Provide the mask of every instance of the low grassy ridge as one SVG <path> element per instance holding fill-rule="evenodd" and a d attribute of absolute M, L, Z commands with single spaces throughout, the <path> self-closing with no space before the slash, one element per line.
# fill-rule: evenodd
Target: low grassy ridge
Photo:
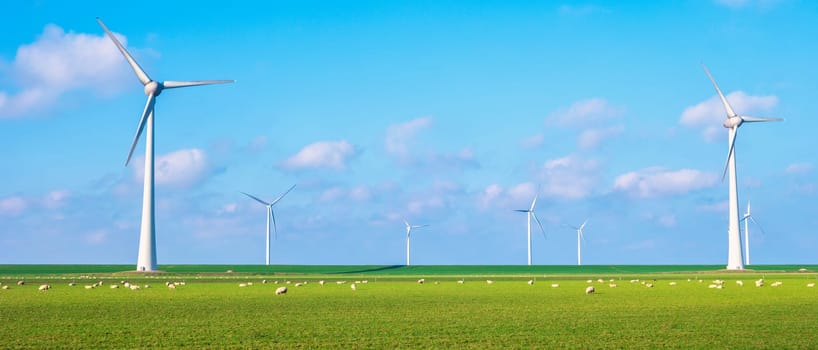
<path fill-rule="evenodd" d="M 167 272 L 160 275 L 120 274 L 103 269 L 57 274 L 42 270 L 29 274 L 11 270 L 0 265 L 0 281 L 11 289 L 0 291 L 0 348 L 212 348 L 611 348 L 814 348 L 818 341 L 818 289 L 805 286 L 816 281 L 816 273 L 780 273 L 771 271 L 797 271 L 798 267 L 774 268 L 762 272 L 722 273 L 717 268 L 694 272 L 644 267 L 588 267 L 591 271 L 544 267 L 495 267 L 479 272 L 476 267 L 310 267 L 292 268 L 287 272 L 270 273 L 267 267 L 219 266 L 209 269 L 162 266 Z M 141 290 L 109 289 L 124 280 L 143 286 Z M 171 291 L 164 282 L 184 279 L 186 283 Z M 724 289 L 707 288 L 716 278 L 725 280 Z M 288 294 L 276 297 L 273 292 L 279 286 L 288 286 Z M 753 280 L 764 277 L 767 285 L 754 288 Z M 14 275 L 25 275 L 26 285 L 18 286 Z M 43 292 L 36 290 L 45 280 L 53 289 Z M 83 287 L 102 280 L 103 286 L 90 290 Z M 596 294 L 585 295 L 586 286 L 594 285 Z M 422 286 L 415 280 L 419 274 L 427 280 Z M 774 281 L 784 282 L 780 287 L 769 286 Z M 234 273 L 213 274 L 233 268 Z M 327 283 L 321 287 L 315 280 L 324 279 Z M 297 288 L 295 282 L 311 281 Z M 357 279 L 356 290 L 349 288 Z M 744 280 L 743 288 L 735 280 Z M 251 281 L 252 286 L 238 286 Z"/>

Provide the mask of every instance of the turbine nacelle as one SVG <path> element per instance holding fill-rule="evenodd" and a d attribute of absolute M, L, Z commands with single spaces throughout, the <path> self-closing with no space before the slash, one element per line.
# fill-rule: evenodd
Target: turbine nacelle
<path fill-rule="evenodd" d="M 730 117 L 726 119 L 723 123 L 723 126 L 728 129 L 735 128 L 739 127 L 744 121 L 742 117 L 737 116 L 733 116 L 735 117 Z"/>
<path fill-rule="evenodd" d="M 159 96 L 164 88 L 164 86 L 162 83 L 155 81 L 151 81 L 144 85 L 144 92 L 146 96 Z"/>

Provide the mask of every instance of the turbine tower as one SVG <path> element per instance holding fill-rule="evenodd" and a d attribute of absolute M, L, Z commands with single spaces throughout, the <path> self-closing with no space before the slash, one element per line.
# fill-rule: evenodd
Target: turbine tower
<path fill-rule="evenodd" d="M 740 270 L 744 269 L 741 256 L 741 247 L 739 227 L 739 216 L 735 154 L 735 142 L 739 127 L 745 122 L 749 123 L 756 122 L 770 122 L 784 120 L 779 118 L 764 118 L 744 116 L 737 115 L 733 110 L 706 66 L 702 64 L 703 69 L 712 83 L 723 105 L 728 118 L 723 122 L 723 126 L 728 129 L 728 154 L 723 174 L 722 181 L 729 171 L 728 204 L 729 209 L 728 226 L 728 263 L 726 267 L 729 270 Z"/>
<path fill-rule="evenodd" d="M 741 220 L 744 221 L 745 227 L 745 264 L 750 266 L 750 259 L 749 238 L 749 221 L 751 221 L 763 232 L 761 225 L 755 220 L 750 211 L 750 203 L 748 200 L 747 208 L 746 212 Z"/>
<path fill-rule="evenodd" d="M 585 226 L 587 223 L 588 219 L 586 217 L 586 219 L 579 227 L 573 226 L 569 226 L 577 231 L 577 259 L 578 257 L 577 265 L 580 266 L 581 264 L 581 240 L 584 240 L 583 230 Z"/>
<path fill-rule="evenodd" d="M 410 225 L 408 221 L 404 220 L 406 232 L 406 266 L 410 266 L 410 235 L 413 228 L 420 228 L 429 226 L 428 224 L 420 225 Z"/>
<path fill-rule="evenodd" d="M 273 206 L 277 203 L 296 186 L 295 184 L 286 191 L 270 203 L 265 202 L 257 197 L 252 195 L 245 192 L 240 192 L 261 204 L 266 206 L 267 212 L 266 226 L 265 263 L 266 265 L 270 265 L 270 226 L 271 220 L 273 225 L 275 233 L 275 237 L 277 238 L 277 228 L 273 208 Z"/>
<path fill-rule="evenodd" d="M 164 89 L 178 88 L 201 85 L 230 83 L 234 80 L 175 81 L 165 81 L 161 82 L 153 80 L 149 77 L 102 21 L 101 19 L 97 18 L 98 23 L 120 51 L 134 71 L 139 81 L 144 87 L 144 91 L 147 96 L 147 100 L 134 137 L 125 165 L 127 166 L 131 158 L 137 143 L 143 131 L 147 126 L 143 198 L 142 214 L 139 247 L 137 263 L 137 271 L 154 271 L 157 267 L 155 236 L 154 180 L 154 147 L 153 143 L 154 135 L 154 107 L 156 99 Z"/>
<path fill-rule="evenodd" d="M 527 261 L 529 266 L 532 265 L 532 250 L 531 227 L 531 218 L 533 217 L 539 226 L 545 239 L 545 232 L 541 223 L 538 219 L 535 212 L 535 207 L 538 196 L 538 192 L 534 198 L 531 204 L 529 209 L 523 209 L 515 210 L 513 211 L 527 213 L 527 245 L 528 259 Z"/>

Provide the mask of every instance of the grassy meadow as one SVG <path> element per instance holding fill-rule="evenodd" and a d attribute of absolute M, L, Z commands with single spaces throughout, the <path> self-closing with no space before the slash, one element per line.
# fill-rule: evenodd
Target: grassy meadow
<path fill-rule="evenodd" d="M 813 272 L 800 273 L 792 266 L 772 267 L 762 271 L 731 273 L 700 267 L 676 267 L 669 270 L 658 267 L 561 267 L 541 266 L 477 267 L 307 266 L 279 268 L 260 266 L 160 266 L 166 273 L 151 275 L 113 272 L 101 265 L 65 267 L 59 271 L 27 265 L 0 265 L 0 283 L 11 287 L 0 292 L 0 348 L 249 348 L 694 348 L 813 348 L 818 342 L 818 289 L 805 286 L 818 280 Z M 110 289 L 124 280 L 143 286 L 141 290 Z M 724 289 L 707 288 L 716 278 L 725 280 Z M 165 287 L 165 281 L 186 281 L 174 290 Z M 288 286 L 287 295 L 274 296 L 275 287 Z M 53 289 L 43 292 L 37 291 L 41 283 L 50 283 Z M 752 282 L 764 276 L 765 286 L 757 289 Z M 596 294 L 585 295 L 586 286 L 594 285 Z M 92 290 L 83 287 L 99 281 L 104 284 Z M 417 284 L 418 275 L 425 278 L 426 284 Z M 781 287 L 770 287 L 773 281 L 782 281 Z M 15 285 L 20 278 L 28 282 L 22 286 Z M 297 288 L 294 283 L 306 281 L 306 285 Z M 327 280 L 324 286 L 317 284 L 318 279 Z M 618 287 L 610 288 L 611 278 Z M 357 279 L 356 290 L 349 288 Z M 734 281 L 744 280 L 743 288 Z M 252 286 L 238 286 L 251 281 Z"/>

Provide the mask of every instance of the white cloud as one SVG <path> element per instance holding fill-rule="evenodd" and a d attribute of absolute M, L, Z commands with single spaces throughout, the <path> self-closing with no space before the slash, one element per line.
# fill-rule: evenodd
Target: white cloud
<path fill-rule="evenodd" d="M 576 102 L 567 108 L 559 110 L 551 114 L 546 120 L 554 123 L 558 125 L 583 127 L 618 117 L 623 113 L 623 109 L 612 105 L 606 100 L 602 98 L 593 98 Z"/>
<path fill-rule="evenodd" d="M 502 194 L 503 190 L 502 186 L 495 184 L 490 184 L 478 195 L 477 204 L 479 209 L 488 209 L 493 203 L 497 201 Z"/>
<path fill-rule="evenodd" d="M 121 55 L 113 44 L 104 34 L 93 35 L 69 32 L 65 33 L 63 29 L 50 23 L 44 28 L 43 32 L 35 42 L 18 47 L 14 61 L 9 65 L 9 75 L 20 83 L 16 92 L 0 91 L 0 117 L 20 116 L 36 109 L 42 109 L 52 104 L 63 94 L 71 89 L 86 88 L 104 94 L 110 94 L 112 90 L 116 90 L 127 79 L 128 67 Z M 118 37 L 124 43 L 128 42 L 123 36 Z"/>
<path fill-rule="evenodd" d="M 600 164 L 596 160 L 590 159 L 582 159 L 576 156 L 570 155 L 562 158 L 549 160 L 544 164 L 541 170 L 541 176 L 543 183 L 543 193 L 547 195 L 568 199 L 580 199 L 590 195 L 597 181 Z"/>
<path fill-rule="evenodd" d="M 408 144 L 419 130 L 429 127 L 432 123 L 432 119 L 428 117 L 422 117 L 406 122 L 392 125 L 387 128 L 385 142 L 385 148 L 387 152 L 391 154 L 404 155 L 408 153 Z"/>
<path fill-rule="evenodd" d="M 723 130 L 722 123 L 726 117 L 726 113 L 719 97 L 716 95 L 704 101 L 692 106 L 685 108 L 680 118 L 679 123 L 684 126 L 694 128 L 703 128 L 703 136 L 705 140 L 714 141 L 724 134 L 719 131 Z M 767 96 L 756 96 L 748 95 L 742 91 L 736 91 L 727 95 L 726 97 L 734 111 L 740 115 L 751 115 L 755 113 L 768 112 L 778 104 L 778 97 L 773 95 Z"/>
<path fill-rule="evenodd" d="M 57 208 L 63 206 L 70 195 L 70 193 L 66 190 L 55 190 L 47 194 L 43 200 L 43 205 L 47 208 Z"/>
<path fill-rule="evenodd" d="M 26 201 L 21 197 L 17 196 L 13 196 L 0 199 L 0 215 L 7 216 L 16 216 L 20 215 L 27 209 L 28 205 Z"/>
<path fill-rule="evenodd" d="M 809 163 L 803 162 L 799 163 L 794 163 L 789 165 L 785 170 L 786 173 L 791 174 L 805 174 L 811 172 L 813 168 L 813 165 Z"/>
<path fill-rule="evenodd" d="M 311 168 L 325 168 L 337 170 L 342 170 L 346 169 L 348 160 L 357 155 L 357 151 L 354 146 L 345 140 L 339 141 L 321 141 L 310 144 L 301 149 L 298 153 L 285 160 L 282 164 L 282 168 L 293 170 Z"/>
<path fill-rule="evenodd" d="M 650 167 L 640 170 L 626 173 L 617 177 L 614 182 L 614 190 L 623 192 L 635 197 L 647 198 L 668 195 L 683 194 L 688 192 L 713 186 L 718 183 L 718 176 L 713 173 L 707 173 L 691 169 L 682 169 L 673 171 L 669 171 L 659 167 Z"/>
<path fill-rule="evenodd" d="M 624 131 L 624 125 L 616 125 L 614 126 L 598 128 L 593 128 L 585 130 L 580 134 L 578 142 L 581 149 L 594 149 L 604 140 L 620 134 Z"/>
<path fill-rule="evenodd" d="M 154 180 L 156 185 L 184 188 L 190 187 L 199 183 L 211 173 L 211 168 L 206 153 L 200 149 L 183 149 L 163 155 L 156 156 L 154 164 Z M 135 159 L 136 160 L 133 165 L 135 180 L 141 183 L 144 178 L 144 156 Z"/>

